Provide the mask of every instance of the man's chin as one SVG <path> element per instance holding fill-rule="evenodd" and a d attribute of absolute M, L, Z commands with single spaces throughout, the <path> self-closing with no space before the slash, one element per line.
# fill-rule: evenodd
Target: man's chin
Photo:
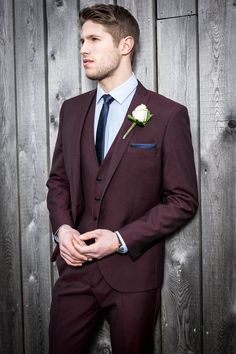
<path fill-rule="evenodd" d="M 86 77 L 91 80 L 98 81 L 102 79 L 103 78 L 95 74 L 87 73 L 85 72 Z"/>
<path fill-rule="evenodd" d="M 97 72 L 93 72 L 87 69 L 86 71 L 85 69 L 85 74 L 88 79 L 93 80 L 100 81 L 104 79 L 107 75 L 107 73 Z"/>
<path fill-rule="evenodd" d="M 98 76 L 88 75 L 86 73 L 86 77 L 91 80 L 95 81 L 96 80 L 100 80 L 96 77 Z"/>

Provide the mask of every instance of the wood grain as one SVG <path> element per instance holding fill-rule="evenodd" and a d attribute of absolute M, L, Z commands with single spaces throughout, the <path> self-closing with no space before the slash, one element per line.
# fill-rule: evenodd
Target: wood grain
<path fill-rule="evenodd" d="M 48 213 L 46 207 L 46 182 L 48 173 L 47 154 L 47 146 L 48 142 L 47 135 L 48 126 L 46 117 L 45 54 L 44 32 L 45 28 L 44 17 L 44 4 L 42 0 L 36 1 L 32 0 L 22 1 L 15 1 L 15 27 L 16 79 L 18 142 L 20 214 L 21 238 L 22 251 L 21 258 L 23 295 L 24 305 L 25 354 L 47 353 L 47 341 L 49 309 L 51 290 L 51 271 L 49 258 L 50 254 L 50 247 Z"/>
<path fill-rule="evenodd" d="M 236 350 L 236 318 L 235 314 L 236 284 L 236 169 L 235 164 L 236 142 L 236 45 L 236 0 L 160 0 L 136 1 L 117 0 L 118 5 L 127 7 L 139 20 L 141 31 L 141 45 L 135 62 L 135 72 L 144 85 L 155 90 L 158 82 L 159 92 L 186 105 L 189 110 L 197 170 L 201 172 L 199 183 L 202 203 L 199 215 L 177 235 L 168 240 L 166 250 L 165 279 L 162 295 L 162 309 L 155 333 L 155 354 L 233 354 Z M 0 0 L 0 220 L 0 349 L 1 353 L 18 354 L 47 353 L 48 343 L 48 321 L 51 296 L 51 286 L 56 277 L 49 262 L 51 247 L 48 213 L 46 209 L 46 189 L 45 185 L 58 127 L 58 112 L 64 99 L 92 88 L 97 84 L 86 79 L 82 69 L 79 51 L 79 38 L 78 11 L 82 8 L 102 1 L 86 0 Z M 98 333 L 90 353 L 111 353 L 109 326 L 106 321 Z M 107 0 L 102 3 L 113 3 Z"/>
<path fill-rule="evenodd" d="M 198 216 L 176 236 L 169 238 L 166 244 L 165 279 L 162 294 L 162 353 L 170 354 L 195 353 L 201 353 L 201 305 L 200 301 L 201 291 L 199 259 L 200 255 L 200 241 L 199 218 Z M 159 92 L 187 106 L 189 110 L 194 148 L 195 152 L 196 166 L 198 166 L 198 142 L 199 138 L 198 105 L 197 68 L 197 37 L 196 16 L 190 16 L 163 20 L 159 20 L 157 24 L 158 56 L 158 82 Z"/>
<path fill-rule="evenodd" d="M 58 132 L 59 116 L 59 111 L 64 100 L 79 94 L 81 90 L 80 83 L 79 47 L 78 28 L 78 14 L 77 1 L 73 0 L 63 1 L 47 0 L 46 5 L 47 34 L 48 82 L 49 136 L 49 159 L 51 164 L 52 157 Z M 57 279 L 58 273 L 55 264 L 53 264 L 53 283 Z M 52 248 L 56 247 L 54 241 L 52 241 Z"/>
<path fill-rule="evenodd" d="M 48 64 L 48 91 L 49 113 L 50 135 L 50 154 L 51 158 L 54 148 L 57 134 L 59 119 L 59 111 L 62 104 L 65 99 L 78 95 L 80 92 L 80 79 L 79 54 L 78 21 L 78 15 L 77 0 L 71 0 L 58 2 L 54 0 L 47 0 L 46 4 L 47 26 Z"/>
<path fill-rule="evenodd" d="M 167 0 L 169 1 L 163 0 L 156 0 L 157 6 L 157 17 L 158 19 L 165 18 L 176 17 L 190 15 L 196 14 L 196 1 L 194 0 Z"/>
<path fill-rule="evenodd" d="M 4 0 L 0 0 L 0 236 L 0 267 L 1 271 L 0 282 L 0 349 L 2 353 L 23 354 L 23 334 L 21 286 L 21 262 L 20 253 L 19 230 L 18 188 L 17 157 L 16 115 L 15 102 L 14 51 L 13 22 L 13 6 L 12 1 Z"/>
<path fill-rule="evenodd" d="M 236 193 L 236 167 L 235 163 L 236 143 L 236 72 L 235 68 L 236 54 L 235 44 L 236 38 L 236 1 L 219 1 L 207 0 L 199 2 L 199 40 L 201 119 L 201 156 L 202 210 L 203 293 L 203 317 L 204 353 L 211 352 L 217 354 L 230 354 L 235 352 L 236 344 L 236 317 L 235 313 L 236 285 Z"/>

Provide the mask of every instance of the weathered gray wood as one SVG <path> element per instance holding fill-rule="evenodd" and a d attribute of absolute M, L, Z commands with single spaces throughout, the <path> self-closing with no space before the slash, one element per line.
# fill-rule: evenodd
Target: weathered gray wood
<path fill-rule="evenodd" d="M 106 320 L 104 322 L 101 328 L 99 329 L 94 341 L 90 349 L 89 354 L 101 354 L 103 353 L 108 354 L 112 353 L 111 343 L 110 334 L 110 330 L 109 325 Z"/>
<path fill-rule="evenodd" d="M 131 0 L 118 0 L 117 4 L 126 8 L 132 13 L 137 20 L 139 24 L 140 30 L 140 45 L 138 50 L 136 54 L 134 69 L 135 73 L 141 82 L 148 88 L 152 90 L 156 90 L 156 55 L 155 24 L 155 17 L 154 4 L 152 0 L 141 1 Z"/>
<path fill-rule="evenodd" d="M 199 260 L 200 252 L 199 218 L 195 216 L 195 219 L 177 235 L 169 239 L 166 243 L 165 279 L 162 294 L 162 353 L 170 354 L 197 353 L 201 354 L 201 314 L 200 299 L 201 293 Z M 191 16 L 158 21 L 157 25 L 158 53 L 158 82 L 159 92 L 187 106 L 189 110 L 196 164 L 198 167 L 198 99 L 197 76 L 197 39 L 196 16 Z"/>
<path fill-rule="evenodd" d="M 47 353 L 48 312 L 50 303 L 51 276 L 49 223 L 45 200 L 48 165 L 53 151 L 58 124 L 58 111 L 64 99 L 95 86 L 80 71 L 81 64 L 79 50 L 79 27 L 76 22 L 79 9 L 102 1 L 50 0 L 0 0 L 0 222 L 0 352 L 20 354 Z M 236 210 L 235 126 L 236 116 L 236 45 L 236 8 L 234 0 L 199 0 L 199 54 L 201 140 L 202 256 L 199 238 L 199 219 L 197 218 L 177 236 L 167 242 L 165 278 L 162 297 L 162 323 L 158 322 L 155 341 L 157 354 L 196 353 L 233 354 L 236 350 L 236 324 L 235 309 L 236 287 L 236 228 L 235 220 Z M 141 45 L 135 68 L 136 74 L 147 87 L 155 89 L 157 75 L 160 92 L 188 106 L 190 115 L 196 163 L 199 167 L 198 129 L 198 92 L 196 20 L 195 16 L 187 16 L 196 13 L 195 0 L 175 0 L 131 1 L 119 0 L 118 4 L 128 7 L 138 19 L 141 27 Z M 106 322 L 99 333 L 90 353 L 111 352 L 109 327 Z M 201 313 L 203 313 L 203 347 L 201 351 L 200 328 Z M 157 34 L 153 23 L 156 7 L 158 15 Z M 203 271 L 203 290 L 200 281 L 201 258 Z M 156 55 L 158 55 L 158 76 L 156 72 Z M 16 67 L 16 97 L 14 72 Z M 167 19 L 181 16 L 185 18 Z M 157 49 L 155 39 L 158 35 Z"/>
<path fill-rule="evenodd" d="M 50 160 L 51 162 L 58 130 L 59 118 L 59 111 L 64 100 L 77 95 L 80 93 L 80 74 L 79 59 L 78 16 L 77 0 L 60 1 L 48 0 L 46 6 L 47 18 L 47 33 L 48 55 L 48 91 L 49 113 L 49 132 Z M 57 279 L 58 275 L 57 270 L 54 263 L 53 269 L 54 281 Z M 52 248 L 55 246 L 53 241 Z"/>
<path fill-rule="evenodd" d="M 20 218 L 21 232 L 23 285 L 24 315 L 25 354 L 38 353 L 47 354 L 48 319 L 51 289 L 51 274 L 49 258 L 50 248 L 48 214 L 46 207 L 46 189 L 45 185 L 48 173 L 47 158 L 47 122 L 46 118 L 45 59 L 44 36 L 45 25 L 44 20 L 44 5 L 43 0 L 36 1 L 32 0 L 15 1 L 15 36 L 16 53 L 17 113 L 19 165 Z"/>
<path fill-rule="evenodd" d="M 46 0 L 47 5 L 46 9 L 47 13 L 47 32 L 48 54 L 48 92 L 50 127 L 50 145 L 51 157 L 53 152 L 57 133 L 60 107 L 65 99 L 80 94 L 80 83 L 79 77 L 80 73 L 78 60 L 79 56 L 78 17 L 77 0 L 58 1 L 52 0 Z"/>
<path fill-rule="evenodd" d="M 21 266 L 19 236 L 19 221 L 18 198 L 16 143 L 16 121 L 15 98 L 14 57 L 13 18 L 13 6 L 12 1 L 4 0 L 0 0 L 0 267 L 1 271 L 0 280 L 0 351 L 4 353 L 19 354 L 23 353 L 23 341 L 21 283 Z"/>
<path fill-rule="evenodd" d="M 196 0 L 167 0 L 169 1 L 163 0 L 156 0 L 157 6 L 157 17 L 158 19 L 165 18 L 183 16 L 196 14 Z"/>
<path fill-rule="evenodd" d="M 81 73 L 81 82 L 82 92 L 86 92 L 95 88 L 96 86 L 96 81 L 93 81 L 87 78 L 84 71 L 83 64 L 81 59 L 80 57 Z M 80 0 L 80 5 L 79 10 L 83 9 L 83 8 L 91 6 L 97 3 L 101 3 L 102 2 L 98 0 Z M 106 0 L 102 1 L 103 4 L 113 4 L 113 1 L 111 0 Z M 80 26 L 79 28 L 79 34 L 80 32 Z"/>
<path fill-rule="evenodd" d="M 201 171 L 202 193 L 202 236 L 203 268 L 203 317 L 204 353 L 227 354 L 235 353 L 236 347 L 236 321 L 235 310 L 236 288 L 236 196 L 236 166 L 235 162 L 236 148 L 236 50 L 235 46 L 236 40 L 236 2 L 229 0 L 216 1 L 210 0 L 199 0 L 199 39 L 201 118 L 201 151 L 202 167 Z"/>

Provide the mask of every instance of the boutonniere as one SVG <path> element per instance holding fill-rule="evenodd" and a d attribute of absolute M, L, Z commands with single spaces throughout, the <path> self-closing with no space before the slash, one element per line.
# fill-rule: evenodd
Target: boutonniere
<path fill-rule="evenodd" d="M 140 105 L 136 107 L 134 111 L 133 110 L 132 115 L 128 115 L 128 119 L 133 123 L 124 135 L 122 139 L 125 139 L 131 131 L 136 125 L 140 126 L 145 127 L 145 126 L 151 118 L 152 116 L 151 112 L 147 109 L 146 105 L 142 104 L 140 104 Z"/>

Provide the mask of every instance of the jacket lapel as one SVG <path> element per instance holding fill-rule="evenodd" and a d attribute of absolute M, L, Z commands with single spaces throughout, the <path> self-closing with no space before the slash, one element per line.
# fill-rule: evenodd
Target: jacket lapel
<path fill-rule="evenodd" d="M 74 136 L 73 143 L 76 143 L 75 147 L 75 151 L 80 154 L 80 148 L 81 136 L 84 124 L 84 122 L 87 116 L 89 109 L 96 94 L 96 89 L 85 94 L 81 101 L 82 102 L 78 102 L 77 106 L 79 110 L 76 114 L 75 118 L 76 120 L 75 127 L 73 128 L 74 130 Z"/>
<path fill-rule="evenodd" d="M 79 110 L 76 116 L 76 126 L 72 129 L 74 129 L 74 135 L 72 140 L 75 145 L 75 155 L 80 157 L 81 151 L 81 136 L 83 129 L 84 123 L 88 113 L 91 105 L 96 94 L 96 89 L 85 94 L 82 100 L 78 105 Z M 80 188 L 81 186 L 80 180 L 81 160 L 79 157 L 76 164 L 72 161 L 71 168 L 71 189 L 73 192 L 71 196 L 72 202 L 72 212 L 73 220 L 76 221 L 77 215 L 77 205 L 79 200 L 80 202 L 83 194 Z"/>
<path fill-rule="evenodd" d="M 110 182 L 110 181 L 114 174 L 122 158 L 122 157 L 126 150 L 135 131 L 135 128 L 129 133 L 126 139 L 121 139 L 130 127 L 132 123 L 127 119 L 128 114 L 132 114 L 132 112 L 138 105 L 143 104 L 147 104 L 148 98 L 148 92 L 143 86 L 140 81 L 137 87 L 136 92 L 132 100 L 121 128 L 116 137 L 108 153 L 104 162 L 101 166 L 100 172 L 106 169 L 106 180 L 104 184 L 103 192 L 102 193 L 102 197 L 103 197 Z M 109 160 L 108 166 L 106 163 L 106 159 Z"/>

